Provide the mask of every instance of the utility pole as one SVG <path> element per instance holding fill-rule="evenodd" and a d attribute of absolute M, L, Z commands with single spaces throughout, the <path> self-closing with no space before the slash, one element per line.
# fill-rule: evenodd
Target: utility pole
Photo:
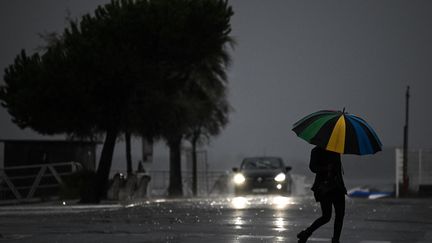
<path fill-rule="evenodd" d="M 409 91 L 410 87 L 408 85 L 407 88 L 406 92 L 405 115 L 405 122 L 404 131 L 403 152 L 403 179 L 402 192 L 405 197 L 408 193 L 409 187 L 409 183 L 408 170 L 408 134 L 409 114 L 409 101 L 410 95 Z"/>

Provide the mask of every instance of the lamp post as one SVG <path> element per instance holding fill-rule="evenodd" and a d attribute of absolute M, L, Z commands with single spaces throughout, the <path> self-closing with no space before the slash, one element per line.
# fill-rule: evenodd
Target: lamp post
<path fill-rule="evenodd" d="M 403 180 L 402 191 L 405 196 L 408 194 L 409 186 L 409 178 L 407 173 L 408 167 L 408 134 L 409 114 L 409 101 L 410 95 L 409 91 L 410 87 L 408 85 L 407 88 L 406 93 L 405 114 L 405 122 L 404 131 L 403 152 Z"/>

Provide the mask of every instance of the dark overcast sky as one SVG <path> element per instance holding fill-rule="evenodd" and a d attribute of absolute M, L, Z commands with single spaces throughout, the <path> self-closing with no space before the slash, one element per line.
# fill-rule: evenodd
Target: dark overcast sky
<path fill-rule="evenodd" d="M 412 147 L 432 148 L 432 120 L 431 108 L 432 100 L 432 1 L 374 1 L 341 1 L 231 0 L 235 13 L 232 21 L 233 35 L 238 43 L 232 53 L 233 63 L 229 71 L 230 83 L 230 101 L 235 111 L 231 115 L 231 122 L 224 132 L 212 142 L 209 148 L 209 162 L 229 166 L 244 156 L 264 154 L 282 156 L 287 159 L 307 160 L 310 147 L 290 130 L 293 123 L 306 114 L 321 109 L 341 109 L 346 106 L 347 111 L 365 118 L 376 130 L 385 146 L 401 146 L 404 121 L 404 95 L 407 84 L 411 86 L 410 143 Z M 0 2 L 0 65 L 2 77 L 4 68 L 12 61 L 22 47 L 30 52 L 43 43 L 36 34 L 46 31 L 61 31 L 65 26 L 65 17 L 69 11 L 73 18 L 92 11 L 98 4 L 109 2 L 100 0 L 41 0 L 35 1 L 5 0 Z M 0 108 L 0 138 L 34 138 L 38 136 L 30 131 L 21 131 L 13 125 L 7 112 Z"/>

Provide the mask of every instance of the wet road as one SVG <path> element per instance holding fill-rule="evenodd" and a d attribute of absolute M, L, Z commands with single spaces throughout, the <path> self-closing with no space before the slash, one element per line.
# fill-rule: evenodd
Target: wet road
<path fill-rule="evenodd" d="M 117 204 L 89 205 L 41 205 L 7 206 L 0 207 L 0 241 L 7 242 L 117 242 L 157 242 L 214 243 L 297 242 L 295 234 L 311 223 L 319 214 L 319 208 L 312 198 L 293 198 L 257 196 L 246 198 L 225 197 L 206 199 L 150 200 L 136 202 L 124 205 Z M 347 209 L 341 242 L 358 243 L 398 243 L 432 242 L 432 200 L 419 200 L 409 199 L 405 200 L 387 199 L 371 200 L 347 199 Z M 308 242 L 330 242 L 332 231 L 332 223 L 318 230 Z"/>

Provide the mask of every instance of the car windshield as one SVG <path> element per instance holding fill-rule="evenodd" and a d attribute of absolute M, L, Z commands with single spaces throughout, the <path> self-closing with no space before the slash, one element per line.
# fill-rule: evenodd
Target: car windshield
<path fill-rule="evenodd" d="M 250 170 L 269 169 L 278 169 L 282 167 L 283 167 L 281 162 L 280 159 L 276 158 L 248 158 L 243 161 L 241 168 L 245 170 Z"/>

